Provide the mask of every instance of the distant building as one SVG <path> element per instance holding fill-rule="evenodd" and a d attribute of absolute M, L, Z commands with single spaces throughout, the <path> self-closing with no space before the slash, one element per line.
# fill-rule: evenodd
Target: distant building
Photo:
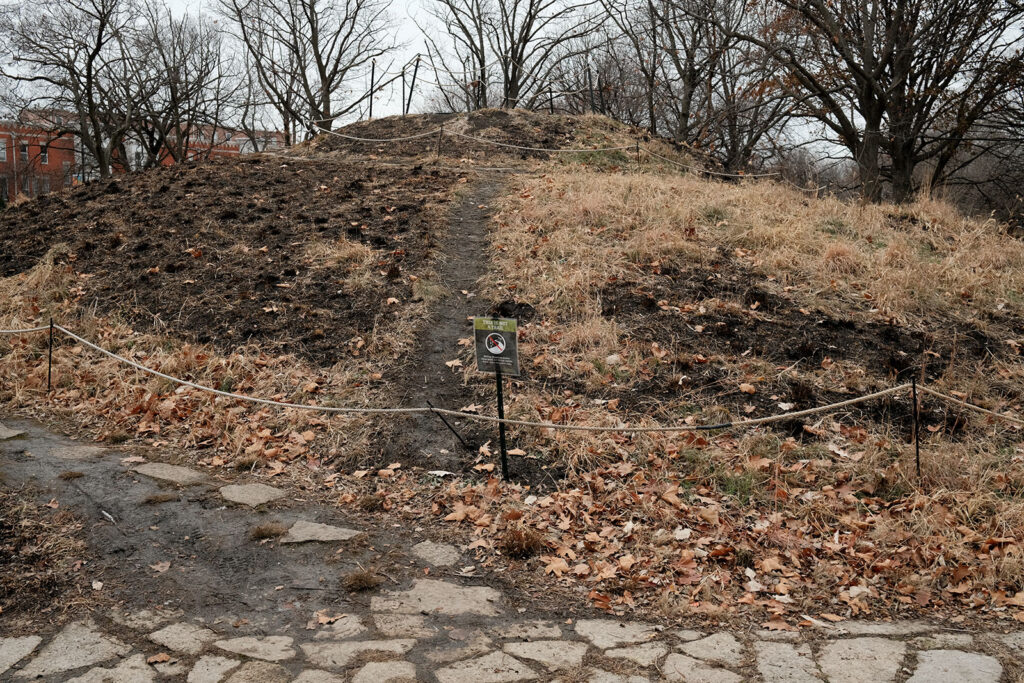
<path fill-rule="evenodd" d="M 18 195 L 34 197 L 69 186 L 76 182 L 76 150 L 75 139 L 71 134 L 55 135 L 40 127 L 15 121 L 0 120 L 0 201 L 7 203 Z"/>
<path fill-rule="evenodd" d="M 5 204 L 20 195 L 32 198 L 79 184 L 96 176 L 94 164 L 73 133 L 55 134 L 51 130 L 61 130 L 67 114 L 48 112 L 30 112 L 19 121 L 0 119 L 0 203 Z M 276 131 L 256 131 L 251 134 L 236 130 L 204 126 L 193 138 L 187 156 L 189 160 L 224 157 L 281 148 L 285 142 L 284 134 Z M 142 146 L 129 138 L 123 146 L 127 159 L 122 162 L 115 151 L 113 172 L 122 174 L 146 166 L 147 157 Z M 157 163 L 162 166 L 172 165 L 175 159 L 164 149 L 158 156 Z"/>

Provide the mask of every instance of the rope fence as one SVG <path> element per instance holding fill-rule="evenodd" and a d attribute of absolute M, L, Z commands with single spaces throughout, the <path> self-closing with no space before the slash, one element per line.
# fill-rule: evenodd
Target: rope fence
<path fill-rule="evenodd" d="M 739 429 L 744 429 L 832 412 L 848 407 L 914 389 L 939 399 L 1004 421 L 1024 428 L 1024 419 L 987 409 L 920 384 L 906 383 L 842 401 L 803 410 L 756 418 L 706 425 L 679 424 L 664 426 L 632 426 L 623 424 L 611 426 L 580 425 L 502 418 L 434 407 L 380 408 L 356 406 L 337 407 L 290 403 L 224 391 L 172 376 L 151 368 L 109 351 L 60 325 L 52 325 L 21 329 L 0 329 L 0 335 L 19 335 L 50 331 L 57 331 L 93 350 L 114 360 L 148 374 L 184 386 L 229 399 L 283 408 L 338 414 L 393 415 L 398 414 L 431 414 L 456 417 L 472 421 L 530 428 L 597 433 L 673 433 Z"/>
<path fill-rule="evenodd" d="M 782 174 L 777 172 L 761 173 L 732 173 L 716 171 L 685 163 L 663 156 L 640 144 L 591 148 L 550 148 L 525 146 L 502 142 L 445 129 L 443 126 L 424 132 L 409 136 L 390 138 L 366 138 L 348 135 L 321 127 L 317 122 L 310 120 L 309 125 L 322 133 L 357 142 L 381 144 L 400 142 L 440 135 L 448 135 L 498 147 L 523 151 L 553 154 L 568 153 L 631 151 L 642 152 L 686 170 L 716 177 L 733 178 L 759 178 L 778 177 Z M 800 187 L 792 185 L 802 191 L 819 191 Z"/>

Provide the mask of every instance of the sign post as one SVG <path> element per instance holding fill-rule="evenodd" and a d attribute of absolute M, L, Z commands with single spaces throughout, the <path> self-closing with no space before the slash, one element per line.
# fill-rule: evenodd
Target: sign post
<path fill-rule="evenodd" d="M 517 321 L 513 319 L 475 317 L 474 322 L 474 337 L 478 372 L 492 373 L 496 376 L 497 404 L 499 423 L 499 441 L 503 478 L 509 480 L 506 444 L 506 436 L 503 394 L 503 376 L 519 376 L 517 333 Z"/>

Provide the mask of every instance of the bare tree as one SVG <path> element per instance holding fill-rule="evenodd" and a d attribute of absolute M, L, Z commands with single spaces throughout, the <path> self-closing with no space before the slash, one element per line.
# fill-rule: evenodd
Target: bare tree
<path fill-rule="evenodd" d="M 236 35 L 244 46 L 262 87 L 282 117 L 287 132 L 294 135 L 301 129 L 310 130 L 309 122 L 329 130 L 336 120 L 357 108 L 366 95 L 354 84 L 361 83 L 373 60 L 387 53 L 395 47 L 390 35 L 391 23 L 386 11 L 389 3 L 384 0 L 218 0 L 221 12 L 233 22 Z"/>
<path fill-rule="evenodd" d="M 131 0 L 40 0 L 5 6 L 0 13 L 0 33 L 6 38 L 0 44 L 0 80 L 27 86 L 20 91 L 32 107 L 52 113 L 54 134 L 74 133 L 93 159 L 101 176 L 109 176 L 115 158 L 132 123 L 138 98 L 127 52 L 127 36 L 135 7 Z M 16 91 L 8 85 L 8 94 Z"/>
<path fill-rule="evenodd" d="M 139 110 L 132 127 L 134 135 L 146 151 L 147 165 L 159 164 L 165 156 L 176 162 L 209 155 L 217 138 L 226 126 L 226 118 L 236 89 L 241 87 L 229 57 L 223 50 L 223 37 L 200 17 L 183 16 L 177 19 L 160 0 L 150 0 L 141 9 L 139 23 L 132 42 L 132 60 L 137 92 L 149 95 L 137 105 Z"/>
<path fill-rule="evenodd" d="M 535 108 L 542 105 L 561 63 L 587 51 L 583 39 L 597 26 L 592 0 L 433 0 L 430 12 L 442 26 L 449 41 L 447 45 L 428 37 L 428 55 L 443 89 L 462 91 L 468 109 L 482 108 L 491 105 L 491 84 L 499 89 L 497 102 L 504 108 Z"/>
<path fill-rule="evenodd" d="M 863 197 L 873 202 L 881 198 L 884 180 L 890 180 L 894 200 L 905 201 L 915 190 L 915 169 L 924 162 L 935 161 L 929 185 L 937 188 L 946 174 L 943 167 L 959 152 L 971 127 L 986 116 L 1020 75 L 1023 5 L 1009 0 L 897 0 L 881 3 L 870 0 L 773 0 L 781 14 L 768 33 L 731 28 L 718 21 L 718 27 L 769 52 L 786 73 L 795 97 L 806 105 L 799 111 L 822 124 L 857 162 Z"/>

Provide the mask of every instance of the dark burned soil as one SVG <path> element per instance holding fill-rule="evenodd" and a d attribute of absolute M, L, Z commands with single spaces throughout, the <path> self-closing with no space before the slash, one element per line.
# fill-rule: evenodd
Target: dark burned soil
<path fill-rule="evenodd" d="M 483 161 L 497 157 L 517 159 L 549 159 L 552 155 L 542 149 L 573 149 L 591 147 L 630 145 L 639 137 L 647 139 L 644 134 L 606 119 L 547 114 L 517 110 L 485 109 L 466 114 L 429 114 L 412 117 L 397 116 L 357 123 L 341 128 L 338 132 L 348 136 L 377 140 L 424 136 L 384 143 L 359 141 L 328 134 L 317 139 L 310 147 L 317 152 L 342 151 L 353 154 L 403 157 L 435 156 Z M 502 147 L 471 139 L 471 136 L 509 145 L 537 148 L 532 150 Z M 446 133 L 424 135 L 444 127 Z"/>
<path fill-rule="evenodd" d="M 178 335 L 228 350 L 252 341 L 264 344 L 267 351 L 290 352 L 329 367 L 347 353 L 346 344 L 358 336 L 390 324 L 414 298 L 411 275 L 421 277 L 428 271 L 447 202 L 459 177 L 452 172 L 416 167 L 386 168 L 334 159 L 288 159 L 266 156 L 188 164 L 95 183 L 68 194 L 46 196 L 4 213 L 0 235 L 0 275 L 9 276 L 28 271 L 51 249 L 56 249 L 55 260 L 81 274 L 82 303 L 103 313 L 120 314 L 135 326 L 168 328 Z M 363 249 L 366 258 L 317 260 L 307 249 L 316 244 Z"/>

